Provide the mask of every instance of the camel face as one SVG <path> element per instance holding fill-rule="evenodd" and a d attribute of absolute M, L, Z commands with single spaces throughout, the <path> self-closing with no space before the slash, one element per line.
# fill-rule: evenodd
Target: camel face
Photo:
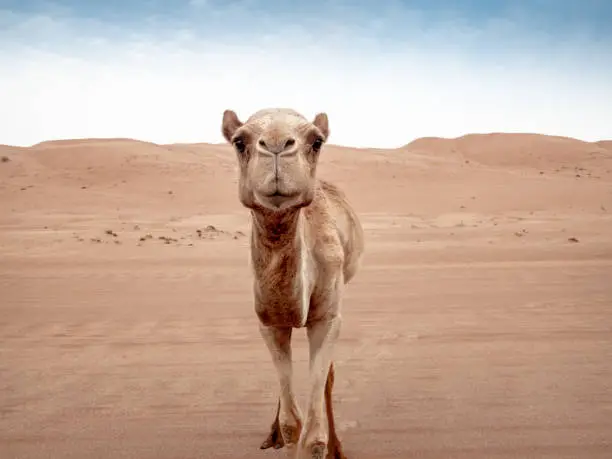
<path fill-rule="evenodd" d="M 319 114 L 312 123 L 295 111 L 287 109 L 267 109 L 255 113 L 244 123 L 239 120 L 235 112 L 229 110 L 224 113 L 222 129 L 225 138 L 235 149 L 240 167 L 239 196 L 243 205 L 252 209 L 262 208 L 272 211 L 279 211 L 307 206 L 313 201 L 316 183 L 316 168 L 320 151 L 328 135 L 327 118 L 326 114 Z"/>

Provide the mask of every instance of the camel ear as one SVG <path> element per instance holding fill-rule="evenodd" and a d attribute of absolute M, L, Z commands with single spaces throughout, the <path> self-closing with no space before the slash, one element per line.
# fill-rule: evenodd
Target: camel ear
<path fill-rule="evenodd" d="M 231 110 L 225 110 L 223 114 L 222 127 L 222 132 L 225 139 L 230 144 L 233 136 L 237 129 L 241 127 L 243 124 L 238 118 L 236 113 Z"/>
<path fill-rule="evenodd" d="M 324 113 L 318 113 L 315 117 L 313 123 L 314 126 L 317 127 L 324 137 L 326 141 L 329 135 L 329 123 L 327 114 L 323 112 Z"/>

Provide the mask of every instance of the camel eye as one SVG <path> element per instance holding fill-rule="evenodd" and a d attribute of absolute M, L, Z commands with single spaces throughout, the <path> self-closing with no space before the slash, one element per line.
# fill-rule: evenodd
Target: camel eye
<path fill-rule="evenodd" d="M 316 152 L 320 151 L 321 147 L 322 147 L 323 141 L 321 138 L 316 138 L 312 145 L 312 149 Z"/>
<path fill-rule="evenodd" d="M 246 148 L 246 147 L 243 140 L 241 138 L 237 138 L 233 143 L 236 150 L 241 154 L 245 152 Z"/>

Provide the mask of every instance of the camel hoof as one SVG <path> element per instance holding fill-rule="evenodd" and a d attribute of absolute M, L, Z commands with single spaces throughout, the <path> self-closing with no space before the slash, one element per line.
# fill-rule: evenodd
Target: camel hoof
<path fill-rule="evenodd" d="M 310 447 L 310 455 L 311 459 L 325 459 L 326 455 L 326 444 L 322 442 L 314 442 Z"/>
<path fill-rule="evenodd" d="M 293 426 L 285 424 L 286 425 L 281 425 L 282 436 L 284 444 L 288 446 L 293 444 L 297 444 L 300 434 L 300 428 L 297 426 Z"/>
<path fill-rule="evenodd" d="M 263 443 L 261 444 L 260 449 L 267 449 L 272 447 L 275 449 L 279 449 L 283 447 L 284 443 L 283 438 L 277 426 L 273 426 L 272 431 Z"/>

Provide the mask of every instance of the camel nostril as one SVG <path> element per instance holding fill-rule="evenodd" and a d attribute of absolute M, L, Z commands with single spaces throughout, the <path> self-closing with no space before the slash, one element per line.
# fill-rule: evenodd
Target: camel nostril
<path fill-rule="evenodd" d="M 258 146 L 267 152 L 275 154 L 280 154 L 284 151 L 289 149 L 296 145 L 296 139 L 292 137 L 287 138 L 285 137 L 276 137 L 271 139 L 263 136 L 258 141 Z"/>

